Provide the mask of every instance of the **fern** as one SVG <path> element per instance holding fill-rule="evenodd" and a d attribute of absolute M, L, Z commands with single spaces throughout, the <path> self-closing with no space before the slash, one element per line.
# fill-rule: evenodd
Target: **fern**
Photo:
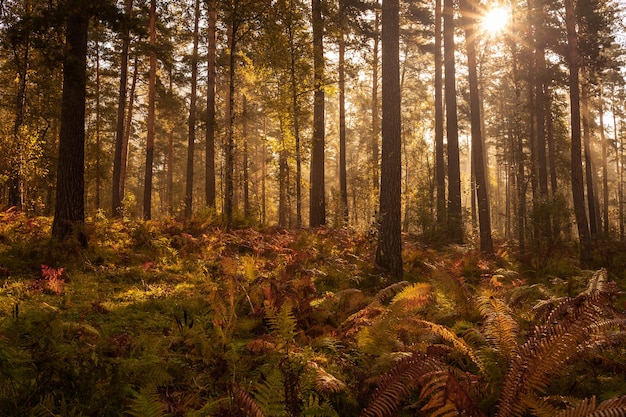
<path fill-rule="evenodd" d="M 423 377 L 445 369 L 445 365 L 434 358 L 418 353 L 415 353 L 409 357 L 399 361 L 394 367 L 379 379 L 378 386 L 372 400 L 366 408 L 362 410 L 361 417 L 377 417 L 394 416 L 399 406 L 418 386 L 420 381 Z"/>
<path fill-rule="evenodd" d="M 552 375 L 558 372 L 574 355 L 599 343 L 605 343 L 604 334 L 617 326 L 624 326 L 625 320 L 621 317 L 615 317 L 615 312 L 610 305 L 609 294 L 594 290 L 593 294 L 584 293 L 574 298 L 566 298 L 559 303 L 548 313 L 544 324 L 536 326 L 534 332 L 525 344 L 519 348 L 504 382 L 497 416 L 521 416 L 534 402 L 534 397 L 546 388 Z"/>
<path fill-rule="evenodd" d="M 621 397 L 604 401 L 597 405 L 595 396 L 589 399 L 585 399 L 577 406 L 563 411 L 555 415 L 555 417 L 611 417 L 626 416 L 626 396 Z"/>
<path fill-rule="evenodd" d="M 339 417 L 339 415 L 328 401 L 324 401 L 320 403 L 319 397 L 313 394 L 308 396 L 308 400 L 305 404 L 302 415 L 306 417 Z"/>
<path fill-rule="evenodd" d="M 237 384 L 233 384 L 231 387 L 231 391 L 234 404 L 237 409 L 244 412 L 246 416 L 253 417 L 265 417 L 265 415 L 259 406 L 253 398 Z"/>
<path fill-rule="evenodd" d="M 413 318 L 411 321 L 422 326 L 426 327 L 436 335 L 448 342 L 452 344 L 453 348 L 462 354 L 468 357 L 482 369 L 483 367 L 480 358 L 475 353 L 473 349 L 461 338 L 444 326 L 424 320 Z"/>
<path fill-rule="evenodd" d="M 484 317 L 483 331 L 488 342 L 506 359 L 507 363 L 511 360 L 516 353 L 518 347 L 519 325 L 509 308 L 504 301 L 487 292 L 478 298 L 478 307 L 480 314 Z"/>
<path fill-rule="evenodd" d="M 265 415 L 275 417 L 287 416 L 287 412 L 285 407 L 284 384 L 281 371 L 278 368 L 274 367 L 266 374 L 263 382 L 256 384 L 254 398 L 259 407 Z"/>
<path fill-rule="evenodd" d="M 276 336 L 277 340 L 285 344 L 292 343 L 295 339 L 296 335 L 297 321 L 292 311 L 292 307 L 285 303 L 277 310 L 273 306 L 266 309 L 266 316 L 271 332 Z"/>
<path fill-rule="evenodd" d="M 139 392 L 133 391 L 133 398 L 130 403 L 126 412 L 126 414 L 135 417 L 162 417 L 166 416 L 155 385 L 149 385 L 141 388 Z"/>

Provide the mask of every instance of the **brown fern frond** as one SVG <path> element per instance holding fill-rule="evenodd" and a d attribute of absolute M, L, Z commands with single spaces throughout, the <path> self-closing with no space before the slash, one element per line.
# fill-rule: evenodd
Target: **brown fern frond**
<path fill-rule="evenodd" d="M 614 310 L 606 307 L 608 303 L 605 293 L 597 293 L 592 295 L 582 294 L 577 297 L 564 299 L 548 314 L 546 323 L 536 326 L 534 333 L 518 351 L 506 376 L 499 405 L 498 417 L 522 415 L 529 404 L 520 399 L 531 397 L 544 390 L 550 381 L 550 376 L 559 372 L 574 355 L 604 339 L 603 334 L 617 326 L 623 326 L 624 318 L 614 316 Z"/>
<path fill-rule="evenodd" d="M 242 411 L 246 416 L 251 417 L 265 417 L 265 415 L 254 399 L 244 390 L 237 384 L 233 383 L 230 388 L 234 405 L 236 409 Z"/>
<path fill-rule="evenodd" d="M 392 300 L 395 296 L 411 284 L 407 281 L 401 281 L 396 283 L 392 284 L 381 290 L 376 294 L 375 299 L 377 301 L 381 304 L 386 304 Z"/>
<path fill-rule="evenodd" d="M 366 408 L 362 410 L 361 417 L 378 417 L 393 416 L 402 403 L 417 387 L 421 378 L 425 375 L 446 369 L 446 365 L 439 361 L 419 353 L 414 353 L 410 356 L 400 361 L 389 371 L 379 379 L 378 386 L 372 400 Z"/>
<path fill-rule="evenodd" d="M 484 294 L 478 298 L 478 306 L 480 313 L 484 318 L 483 331 L 488 342 L 505 358 L 510 361 L 517 351 L 518 347 L 519 325 L 506 303 L 502 300 L 492 295 Z"/>
<path fill-rule="evenodd" d="M 597 403 L 595 396 L 589 399 L 585 399 L 577 406 L 563 411 L 555 415 L 555 417 L 613 417 L 626 416 L 626 396 L 624 396 L 617 398 L 606 400 L 597 405 Z"/>
<path fill-rule="evenodd" d="M 404 310 L 408 312 L 409 311 L 415 310 L 423 308 L 432 302 L 434 298 L 433 296 L 432 285 L 425 283 L 416 283 L 405 287 L 402 291 L 401 291 L 395 295 L 390 304 L 396 305 L 401 304 Z"/>
<path fill-rule="evenodd" d="M 468 389 L 462 385 L 454 374 L 449 370 L 445 391 L 446 398 L 454 404 L 457 410 L 465 415 L 472 417 L 485 417 L 484 413 L 478 408 L 475 402 L 468 393 Z"/>
<path fill-rule="evenodd" d="M 314 370 L 316 374 L 315 379 L 315 384 L 316 390 L 322 393 L 337 393 L 342 392 L 347 390 L 347 387 L 345 383 L 334 376 L 321 367 L 320 365 L 313 361 L 310 361 L 306 363 L 309 368 Z"/>

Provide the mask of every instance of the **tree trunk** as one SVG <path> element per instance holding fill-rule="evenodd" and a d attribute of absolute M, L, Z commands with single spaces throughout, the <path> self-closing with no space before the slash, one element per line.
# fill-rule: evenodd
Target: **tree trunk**
<path fill-rule="evenodd" d="M 585 259 L 590 253 L 591 240 L 585 205 L 584 184 L 583 177 L 581 139 L 581 126 L 579 76 L 578 51 L 578 40 L 576 30 L 576 22 L 574 4 L 574 0 L 566 0 L 565 5 L 567 36 L 567 55 L 569 67 L 569 78 L 571 121 L 571 170 L 572 192 L 574 205 L 574 209 L 580 240 L 583 246 L 583 251 L 582 255 Z"/>
<path fill-rule="evenodd" d="M 68 13 L 66 17 L 66 49 L 63 59 L 63 84 L 61 118 L 61 127 L 59 137 L 59 151 L 55 213 L 52 228 L 52 236 L 58 240 L 64 240 L 74 234 L 83 247 L 87 245 L 87 239 L 82 227 L 84 223 L 84 170 L 85 136 L 86 64 L 89 21 L 86 2 L 79 1 Z"/>
<path fill-rule="evenodd" d="M 458 132 L 458 121 L 456 99 L 455 67 L 454 18 L 454 0 L 444 0 L 443 23 L 445 74 L 446 125 L 448 148 L 448 235 L 451 242 L 462 243 L 463 237 L 461 195 L 460 164 Z"/>
<path fill-rule="evenodd" d="M 344 18 L 345 12 L 345 1 L 339 0 L 339 57 L 338 73 L 339 79 L 339 171 L 340 193 L 340 202 L 341 208 L 342 224 L 347 226 L 349 219 L 347 185 L 346 146 L 346 126 L 345 103 L 345 22 Z"/>
<path fill-rule="evenodd" d="M 465 21 L 465 34 L 468 65 L 468 74 L 470 101 L 472 159 L 476 189 L 480 238 L 480 250 L 487 253 L 493 253 L 493 243 L 491 233 L 491 223 L 486 166 L 484 159 L 484 143 L 482 138 L 480 104 L 475 45 L 474 27 L 476 23 L 474 19 L 470 17 L 475 15 L 473 8 L 469 5 L 468 0 L 461 0 L 462 15 Z"/>
<path fill-rule="evenodd" d="M 373 49 L 372 72 L 372 98 L 371 102 L 372 110 L 372 140 L 371 144 L 372 152 L 372 187 L 374 191 L 378 191 L 380 178 L 379 173 L 379 130 L 380 130 L 378 102 L 378 74 L 379 62 L 378 58 L 379 52 L 379 34 L 380 14 L 378 8 L 375 11 L 374 44 Z"/>
<path fill-rule="evenodd" d="M 96 70 L 95 68 L 96 75 L 95 98 L 95 149 L 96 154 L 95 169 L 95 194 L 94 203 L 96 211 L 100 209 L 101 201 L 101 188 L 102 184 L 101 165 L 101 155 L 102 151 L 101 146 L 101 122 L 100 99 L 101 87 L 100 54 L 100 42 L 98 38 L 95 43 L 96 61 Z"/>
<path fill-rule="evenodd" d="M 310 181 L 311 185 L 310 198 L 310 227 L 317 227 L 325 225 L 326 221 L 325 194 L 325 167 L 324 163 L 325 153 L 325 128 L 324 101 L 325 97 L 324 92 L 324 73 L 323 24 L 321 9 L 321 0 L 312 0 L 313 53 L 314 63 L 314 113 L 312 147 L 311 152 Z"/>
<path fill-rule="evenodd" d="M 243 180 L 242 178 L 243 186 L 243 197 L 244 217 L 247 219 L 251 217 L 251 209 L 249 195 L 249 172 L 248 127 L 247 95 L 243 95 L 242 102 L 242 120 L 243 158 Z"/>
<path fill-rule="evenodd" d="M 229 81 L 227 107 L 227 123 L 228 125 L 225 152 L 225 178 L 224 213 L 225 217 L 226 229 L 230 230 L 232 226 L 234 210 L 234 196 L 235 192 L 234 187 L 235 144 L 234 137 L 235 111 L 234 106 L 235 84 L 236 69 L 237 61 L 236 57 L 237 51 L 237 42 L 236 38 L 238 29 L 238 1 L 233 0 L 231 4 L 231 20 L 229 23 L 228 45 L 229 49 Z"/>
<path fill-rule="evenodd" d="M 139 70 L 138 55 L 135 55 L 134 60 L 133 74 L 129 93 L 128 108 L 126 112 L 126 117 L 122 147 L 121 169 L 120 180 L 120 193 L 122 200 L 122 206 L 125 196 L 125 187 L 127 174 L 128 154 L 130 138 L 132 130 L 132 126 L 134 107 L 136 85 L 139 76 L 138 72 Z"/>
<path fill-rule="evenodd" d="M 123 158 L 124 128 L 125 109 L 127 94 L 128 62 L 130 39 L 130 32 L 129 23 L 125 21 L 122 33 L 122 44 L 121 53 L 120 80 L 118 102 L 114 158 L 112 180 L 112 215 L 119 218 L 122 214 L 122 201 L 124 197 L 123 192 L 122 167 L 127 161 Z M 130 19 L 132 11 L 133 0 L 125 0 L 125 18 Z"/>
<path fill-rule="evenodd" d="M 188 138 L 187 161 L 184 215 L 185 219 L 190 219 L 192 215 L 193 207 L 194 160 L 195 144 L 195 136 L 197 112 L 197 90 L 198 58 L 199 29 L 200 11 L 200 0 L 195 0 L 193 43 L 193 48 L 191 62 L 191 83 L 190 106 L 188 125 Z"/>
<path fill-rule="evenodd" d="M 147 133 L 146 158 L 143 210 L 143 216 L 144 220 L 150 220 L 152 216 L 151 210 L 152 202 L 153 163 L 154 155 L 155 127 L 156 70 L 157 63 L 156 58 L 156 0 L 150 0 L 150 10 L 149 14 L 150 18 L 149 30 L 150 36 L 149 75 L 148 86 L 148 100 Z"/>
<path fill-rule="evenodd" d="M 290 77 L 292 105 L 293 131 L 295 142 L 296 172 L 296 228 L 302 227 L 302 180 L 300 130 L 300 107 L 298 97 L 298 81 L 296 77 L 296 64 L 297 54 L 295 46 L 293 30 L 294 2 L 290 0 L 290 8 L 288 24 L 287 28 L 289 40 L 290 62 Z"/>
<path fill-rule="evenodd" d="M 441 17 L 442 0 L 435 0 L 435 50 L 434 54 L 435 74 L 435 170 L 436 196 L 436 208 L 437 224 L 440 231 L 445 229 L 446 221 L 446 196 L 445 189 L 446 181 L 445 177 L 443 113 L 443 101 L 442 46 L 442 26 Z"/>
<path fill-rule="evenodd" d="M 401 229 L 401 111 L 399 57 L 399 0 L 384 0 L 382 7 L 382 118 L 382 145 L 380 199 L 380 223 L 377 249 L 376 254 L 376 265 L 388 272 L 393 277 L 399 280 L 403 275 Z"/>
<path fill-rule="evenodd" d="M 603 239 L 609 239 L 609 205 L 610 203 L 609 198 L 608 175 L 608 155 L 607 157 L 608 147 L 607 140 L 605 135 L 604 118 L 604 100 L 602 96 L 603 88 L 602 83 L 599 88 L 600 94 L 599 111 L 600 135 L 602 154 L 602 178 L 603 200 Z"/>
<path fill-rule="evenodd" d="M 206 135 L 205 152 L 206 156 L 205 177 L 205 198 L 207 207 L 212 208 L 216 208 L 216 186 L 215 163 L 215 147 L 216 125 L 215 97 L 216 93 L 215 89 L 216 85 L 216 39 L 217 9 L 216 0 L 208 0 L 208 40 L 207 63 L 207 92 Z"/>
<path fill-rule="evenodd" d="M 583 81 L 581 88 L 581 97 L 583 136 L 583 145 L 585 172 L 585 181 L 587 192 L 587 206 L 589 218 L 589 222 L 590 234 L 592 239 L 597 239 L 601 230 L 600 221 L 600 215 L 597 202 L 597 191 L 595 187 L 594 174 L 594 167 L 595 163 L 592 159 L 591 152 L 591 120 L 588 90 L 590 87 L 589 83 Z"/>

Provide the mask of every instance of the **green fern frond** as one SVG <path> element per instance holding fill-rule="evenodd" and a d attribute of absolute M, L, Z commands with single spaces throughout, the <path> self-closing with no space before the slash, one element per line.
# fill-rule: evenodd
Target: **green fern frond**
<path fill-rule="evenodd" d="M 277 367 L 273 367 L 266 375 L 264 381 L 257 383 L 255 387 L 254 398 L 258 406 L 266 416 L 279 417 L 286 416 L 287 413 L 285 405 L 284 384 L 281 371 Z"/>
<path fill-rule="evenodd" d="M 286 303 L 277 310 L 273 307 L 268 308 L 266 311 L 266 317 L 268 321 L 271 332 L 276 336 L 277 340 L 286 344 L 294 341 L 297 333 L 297 321 L 294 314 L 293 314 L 291 306 Z"/>
<path fill-rule="evenodd" d="M 476 355 L 474 351 L 466 342 L 463 338 L 457 336 L 456 334 L 446 327 L 435 323 L 420 319 L 412 318 L 411 321 L 419 325 L 426 327 L 436 335 L 453 346 L 455 350 L 468 357 L 477 365 L 482 369 L 481 359 Z"/>
<path fill-rule="evenodd" d="M 395 304 L 402 303 L 405 307 L 406 310 L 410 310 L 421 309 L 430 303 L 433 299 L 432 285 L 425 283 L 414 283 L 416 284 L 409 285 L 405 287 L 393 297 L 391 304 Z"/>
<path fill-rule="evenodd" d="M 231 387 L 231 390 L 234 406 L 236 409 L 244 412 L 246 416 L 251 417 L 265 417 L 265 415 L 259 406 L 252 397 L 237 384 L 233 384 Z"/>
<path fill-rule="evenodd" d="M 339 415 L 328 401 L 324 401 L 320 403 L 319 397 L 313 394 L 311 394 L 308 399 L 304 406 L 302 413 L 303 416 L 308 417 L 339 417 Z"/>
<path fill-rule="evenodd" d="M 434 285 L 443 287 L 444 293 L 451 297 L 456 304 L 457 310 L 465 316 L 471 316 L 475 313 L 476 305 L 476 301 L 473 294 L 468 285 L 464 277 L 447 273 L 441 268 L 433 270 L 432 279 Z"/>
<path fill-rule="evenodd" d="M 126 414 L 133 417 L 162 417 L 166 416 L 158 394 L 157 387 L 153 385 L 142 387 L 139 392 L 133 391 L 133 398 L 128 406 Z"/>
<path fill-rule="evenodd" d="M 595 396 L 589 399 L 585 399 L 577 406 L 563 411 L 555 415 L 555 417 L 613 417 L 626 416 L 626 396 L 607 400 L 597 404 Z"/>

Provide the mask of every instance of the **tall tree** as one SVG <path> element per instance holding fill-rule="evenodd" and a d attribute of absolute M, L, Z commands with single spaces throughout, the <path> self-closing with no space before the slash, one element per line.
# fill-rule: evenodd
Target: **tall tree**
<path fill-rule="evenodd" d="M 120 78 L 116 128 L 115 145 L 112 180 L 112 214 L 115 218 L 121 215 L 121 210 L 123 197 L 122 172 L 122 165 L 126 165 L 126 161 L 123 157 L 124 128 L 125 110 L 127 96 L 128 68 L 130 37 L 130 19 L 132 12 L 133 0 L 125 0 L 125 18 L 122 23 L 123 24 L 122 35 L 122 45 L 120 55 Z"/>
<path fill-rule="evenodd" d="M 149 34 L 150 42 L 149 65 L 148 98 L 147 133 L 146 156 L 144 187 L 143 218 L 146 220 L 150 220 L 152 216 L 151 212 L 152 206 L 153 163 L 154 157 L 155 125 L 156 77 L 157 62 L 156 53 L 156 0 L 150 0 L 149 23 Z"/>
<path fill-rule="evenodd" d="M 314 67 L 314 114 L 310 172 L 310 181 L 311 185 L 310 196 L 310 227 L 318 227 L 326 224 L 325 191 L 325 117 L 324 102 L 325 98 L 324 89 L 324 58 L 323 35 L 324 29 L 321 6 L 321 0 L 312 0 L 313 53 Z"/>
<path fill-rule="evenodd" d="M 238 46 L 237 40 L 238 30 L 240 20 L 238 2 L 237 0 L 231 0 L 230 5 L 230 13 L 228 33 L 229 65 L 229 71 L 226 116 L 227 114 L 227 134 L 225 150 L 225 175 L 224 180 L 225 184 L 224 207 L 224 212 L 226 228 L 230 229 L 233 221 L 235 189 L 234 184 L 235 154 L 235 110 L 234 106 L 235 100 L 235 82 Z"/>
<path fill-rule="evenodd" d="M 207 0 L 208 6 L 208 40 L 207 63 L 207 107 L 206 118 L 205 167 L 205 193 L 206 205 L 211 208 L 215 208 L 216 193 L 215 158 L 216 114 L 215 108 L 216 84 L 216 38 L 217 16 L 217 0 Z"/>
<path fill-rule="evenodd" d="M 52 236 L 59 240 L 64 240 L 73 235 L 77 236 L 79 241 L 83 246 L 87 246 L 87 239 L 82 227 L 84 220 L 84 192 L 85 118 L 87 45 L 90 16 L 88 2 L 84 0 L 73 0 L 67 4 L 65 23 L 65 35 L 66 45 L 63 57 L 63 85 L 57 181 L 55 213 L 52 228 Z"/>
<path fill-rule="evenodd" d="M 476 193 L 478 208 L 480 239 L 480 247 L 483 252 L 493 253 L 493 243 L 491 233 L 491 220 L 488 193 L 488 186 L 484 156 L 484 142 L 482 137 L 480 103 L 475 42 L 476 38 L 474 28 L 476 24 L 476 12 L 467 0 L 461 0 L 461 7 L 464 21 L 466 48 L 468 63 L 468 75 L 470 99 L 471 137 L 473 169 L 476 185 Z"/>
<path fill-rule="evenodd" d="M 579 234 L 579 238 L 583 246 L 583 257 L 589 255 L 591 240 L 585 205 L 584 183 L 583 178 L 581 133 L 581 123 L 580 102 L 578 40 L 576 28 L 576 17 L 575 13 L 574 0 L 565 0 L 566 25 L 567 33 L 567 59 L 569 67 L 569 84 L 571 132 L 571 174 L 572 192 L 574 207 L 574 211 Z"/>
<path fill-rule="evenodd" d="M 435 168 L 436 202 L 436 208 L 437 224 L 442 231 L 446 223 L 446 202 L 445 183 L 446 185 L 445 172 L 443 114 L 443 84 L 442 63 L 442 0 L 435 0 L 435 25 L 434 34 L 435 38 L 434 43 L 435 48 L 434 55 L 434 63 L 435 67 L 434 71 L 435 107 Z"/>
<path fill-rule="evenodd" d="M 349 218 L 348 204 L 347 185 L 346 145 L 346 119 L 345 96 L 345 72 L 346 26 L 345 18 L 346 10 L 345 0 L 339 0 L 339 52 L 338 56 L 339 108 L 339 170 L 340 196 L 342 223 L 347 225 Z"/>
<path fill-rule="evenodd" d="M 193 47 L 191 59 L 191 81 L 190 104 L 188 123 L 188 139 L 187 162 L 184 215 L 186 219 L 190 219 L 192 214 L 193 196 L 194 159 L 195 143 L 196 122 L 197 114 L 197 91 L 198 59 L 199 30 L 200 12 L 200 0 L 194 0 L 194 18 L 193 41 Z"/>
<path fill-rule="evenodd" d="M 458 130 L 458 122 L 456 96 L 455 46 L 454 35 L 455 28 L 454 21 L 454 0 L 444 0 L 443 19 L 443 30 L 445 73 L 445 96 L 446 118 L 446 127 L 448 151 L 448 235 L 451 242 L 459 243 L 463 242 L 462 212 L 461 197 L 460 163 Z"/>
<path fill-rule="evenodd" d="M 372 96 L 371 100 L 372 124 L 372 138 L 371 143 L 372 153 L 371 157 L 372 171 L 372 187 L 374 191 L 378 191 L 380 183 L 379 166 L 379 140 L 380 130 L 379 109 L 378 102 L 379 56 L 380 30 L 379 32 L 380 20 L 380 10 L 377 6 L 374 11 L 375 15 L 374 28 L 373 36 L 374 40 L 372 56 Z"/>
<path fill-rule="evenodd" d="M 401 229 L 401 101 L 399 53 L 399 0 L 383 0 L 382 9 L 382 146 L 381 169 L 380 198 L 380 220 L 378 242 L 376 253 L 376 264 L 396 279 L 400 279 L 403 275 Z"/>

